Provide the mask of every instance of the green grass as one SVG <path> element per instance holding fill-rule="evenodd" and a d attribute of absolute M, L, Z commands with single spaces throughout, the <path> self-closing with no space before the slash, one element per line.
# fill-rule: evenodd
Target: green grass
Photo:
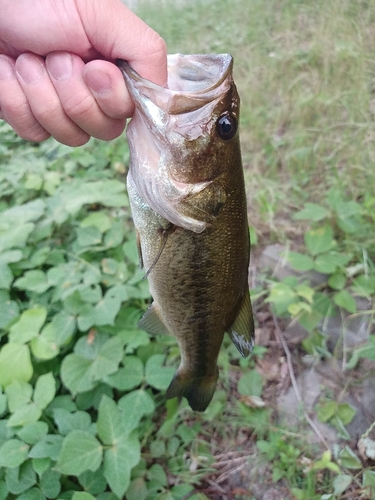
<path fill-rule="evenodd" d="M 166 39 L 169 53 L 230 52 L 235 58 L 235 78 L 242 100 L 242 144 L 249 199 L 252 203 L 254 219 L 258 213 L 276 214 L 300 205 L 308 199 L 321 200 L 330 186 L 336 185 L 351 198 L 357 198 L 375 182 L 375 170 L 371 167 L 374 161 L 374 106 L 372 102 L 374 86 L 374 46 L 373 41 L 375 14 L 371 3 L 354 0 L 304 1 L 280 0 L 237 0 L 231 1 L 218 0 L 203 2 L 180 2 L 181 7 L 175 7 L 175 2 L 155 2 L 140 1 L 139 14 Z M 270 199 L 271 206 L 265 209 L 263 197 Z"/>

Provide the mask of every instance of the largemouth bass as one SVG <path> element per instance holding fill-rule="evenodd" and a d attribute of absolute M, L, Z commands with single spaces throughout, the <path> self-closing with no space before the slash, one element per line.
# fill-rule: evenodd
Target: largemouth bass
<path fill-rule="evenodd" d="M 247 209 L 238 131 L 239 115 L 239 98 L 232 76 L 233 59 L 229 54 L 213 55 L 177 55 L 168 55 L 168 89 L 158 86 L 142 78 L 124 61 L 118 62 L 135 105 L 135 112 L 127 129 L 130 152 L 130 167 L 127 179 L 128 193 L 137 236 L 140 259 L 149 281 L 150 291 L 154 301 L 139 323 L 139 327 L 152 334 L 171 334 L 176 337 L 181 353 L 181 363 L 168 388 L 166 398 L 185 396 L 193 410 L 204 411 L 213 397 L 218 377 L 217 361 L 224 334 L 228 332 L 236 347 L 245 358 L 252 351 L 254 326 L 248 286 L 248 271 L 250 247 L 247 217 Z"/>

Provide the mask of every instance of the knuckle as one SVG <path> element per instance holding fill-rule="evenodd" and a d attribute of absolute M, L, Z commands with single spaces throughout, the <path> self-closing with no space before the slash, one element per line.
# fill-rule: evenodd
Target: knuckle
<path fill-rule="evenodd" d="M 150 54 L 154 56 L 159 55 L 165 56 L 166 52 L 167 52 L 166 43 L 162 37 L 159 34 L 152 30 L 148 30 L 150 31 L 147 31 L 147 41 L 149 49 Z"/>
<path fill-rule="evenodd" d="M 85 95 L 83 96 L 78 94 L 73 96 L 64 103 L 63 102 L 63 107 L 66 114 L 75 121 L 76 119 L 80 122 L 87 121 L 90 117 L 96 110 L 96 103 L 91 95 Z"/>

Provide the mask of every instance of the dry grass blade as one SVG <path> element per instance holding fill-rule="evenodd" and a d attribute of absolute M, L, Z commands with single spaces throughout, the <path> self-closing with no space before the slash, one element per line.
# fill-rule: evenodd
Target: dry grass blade
<path fill-rule="evenodd" d="M 283 335 L 278 322 L 277 318 L 273 314 L 273 319 L 275 326 L 275 332 L 283 348 L 287 358 L 288 367 L 291 380 L 293 388 L 295 392 L 296 397 L 299 403 L 303 403 L 303 401 L 295 376 L 292 362 L 292 358 L 291 353 Z M 306 411 L 304 409 L 303 413 L 306 420 L 320 440 L 327 450 L 331 449 L 326 440 Z"/>

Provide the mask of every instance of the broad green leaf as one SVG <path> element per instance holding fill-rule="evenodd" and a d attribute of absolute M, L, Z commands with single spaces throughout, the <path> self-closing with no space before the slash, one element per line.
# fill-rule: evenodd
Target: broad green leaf
<path fill-rule="evenodd" d="M 38 475 L 39 476 L 41 476 L 46 470 L 51 468 L 51 462 L 52 462 L 50 458 L 33 458 L 32 461 L 33 468 Z"/>
<path fill-rule="evenodd" d="M 336 290 L 341 290 L 339 289 L 345 288 L 344 287 L 346 283 L 346 275 L 339 271 L 330 276 L 328 280 L 328 285 L 332 288 Z"/>
<path fill-rule="evenodd" d="M 83 182 L 78 180 L 69 184 L 60 186 L 56 192 L 59 196 L 59 201 L 67 212 L 74 215 L 86 204 L 90 204 L 99 203 L 106 206 L 113 207 L 122 207 L 127 205 L 127 198 L 125 194 L 125 184 L 116 180 L 105 180 L 90 182 Z"/>
<path fill-rule="evenodd" d="M 51 371 L 49 373 L 39 376 L 36 382 L 33 399 L 36 405 L 41 409 L 43 409 L 47 407 L 49 403 L 53 400 L 56 392 L 56 387 L 55 380 Z"/>
<path fill-rule="evenodd" d="M 4 345 L 0 352 L 0 384 L 4 387 L 16 380 L 28 382 L 31 378 L 33 373 L 33 368 L 31 362 L 29 348 L 25 345 L 17 342 L 13 342 Z"/>
<path fill-rule="evenodd" d="M 0 264 L 6 264 L 18 262 L 22 259 L 23 255 L 21 250 L 9 250 L 11 251 L 7 251 L 0 254 Z"/>
<path fill-rule="evenodd" d="M 105 395 L 112 399 L 114 398 L 113 392 L 111 387 L 104 383 L 101 383 L 94 388 L 90 391 L 78 394 L 76 399 L 78 408 L 84 410 L 88 410 L 92 408 L 98 410 L 101 399 Z"/>
<path fill-rule="evenodd" d="M 59 353 L 59 347 L 57 343 L 55 326 L 51 322 L 45 325 L 40 334 L 33 338 L 31 341 L 30 347 L 32 352 L 35 357 L 41 360 L 46 360 L 55 358 Z"/>
<path fill-rule="evenodd" d="M 33 390 L 32 386 L 26 382 L 20 381 L 14 381 L 5 388 L 5 392 L 8 398 L 8 403 L 9 411 L 13 414 L 18 408 L 22 407 L 31 401 Z"/>
<path fill-rule="evenodd" d="M 368 470 L 364 470 L 363 475 L 363 486 L 366 487 L 370 487 L 373 493 L 375 492 L 375 471 L 373 471 L 366 469 Z"/>
<path fill-rule="evenodd" d="M 95 325 L 96 319 L 95 309 L 93 305 L 88 303 L 85 303 L 80 309 L 78 318 L 77 319 L 77 323 L 78 329 L 82 332 L 84 332 L 88 330 Z"/>
<path fill-rule="evenodd" d="M 36 475 L 33 469 L 31 461 L 28 460 L 24 463 L 18 467 L 14 468 L 7 468 L 5 476 L 7 486 L 10 492 L 17 495 L 31 488 L 36 482 Z"/>
<path fill-rule="evenodd" d="M 46 319 L 47 311 L 45 307 L 40 306 L 24 311 L 18 321 L 11 326 L 9 338 L 11 342 L 19 342 L 24 343 L 28 342 L 32 339 L 37 336 Z"/>
<path fill-rule="evenodd" d="M 29 489 L 17 497 L 17 500 L 46 500 L 46 497 L 38 487 L 34 487 L 30 489 Z"/>
<path fill-rule="evenodd" d="M 315 271 L 316 271 L 323 274 L 331 274 L 335 272 L 337 268 L 337 263 L 335 259 L 328 253 L 323 253 L 319 255 L 315 259 L 314 263 L 314 267 Z"/>
<path fill-rule="evenodd" d="M 155 405 L 153 400 L 146 391 L 140 389 L 132 392 L 122 397 L 118 402 L 118 407 L 123 411 L 123 425 L 126 433 L 129 433 L 137 427 L 142 417 L 145 415 L 151 414 L 155 409 Z"/>
<path fill-rule="evenodd" d="M 149 469 L 147 474 L 149 479 L 157 481 L 157 482 L 166 487 L 168 485 L 168 481 L 167 476 L 163 468 L 160 464 L 154 463 Z"/>
<path fill-rule="evenodd" d="M 56 423 L 58 427 L 60 434 L 65 436 L 74 430 L 87 430 L 92 425 L 90 414 L 84 411 L 77 411 L 72 413 L 62 408 L 58 408 L 53 411 L 53 416 Z"/>
<path fill-rule="evenodd" d="M 86 218 L 81 221 L 80 226 L 85 227 L 93 226 L 99 229 L 102 234 L 110 228 L 112 223 L 112 219 L 106 213 L 102 211 L 94 212 L 89 214 Z"/>
<path fill-rule="evenodd" d="M 295 252 L 289 252 L 287 256 L 288 261 L 291 267 L 296 270 L 301 271 L 308 271 L 312 269 L 314 264 L 313 260 L 310 256 Z"/>
<path fill-rule="evenodd" d="M 98 436 L 105 445 L 116 445 L 123 432 L 121 417 L 120 412 L 115 401 L 104 395 L 100 403 L 99 407 L 97 425 Z"/>
<path fill-rule="evenodd" d="M 86 227 L 82 227 L 77 229 L 77 242 L 80 247 L 90 247 L 101 244 L 102 236 L 101 231 L 97 228 L 93 226 L 88 226 Z"/>
<path fill-rule="evenodd" d="M 344 446 L 346 447 L 340 451 L 338 455 L 338 460 L 340 465 L 343 467 L 350 469 L 360 469 L 362 468 L 362 464 L 358 457 L 356 455 L 348 446 Z"/>
<path fill-rule="evenodd" d="M 38 198 L 38 199 L 31 201 L 21 205 L 17 205 L 6 210 L 0 213 L 0 222 L 4 222 L 10 226 L 19 225 L 23 224 L 27 222 L 35 221 L 40 218 L 43 214 L 45 210 L 45 203 L 42 199 Z"/>
<path fill-rule="evenodd" d="M 95 385 L 90 371 L 92 366 L 92 361 L 81 357 L 73 353 L 68 355 L 63 359 L 61 367 L 61 378 L 63 383 L 72 393 L 74 395 L 78 393 L 91 390 Z"/>
<path fill-rule="evenodd" d="M 346 425 L 350 423 L 354 417 L 357 411 L 354 407 L 349 404 L 345 403 L 339 403 L 337 407 L 337 415 L 341 420 L 344 425 Z"/>
<path fill-rule="evenodd" d="M 85 472 L 79 476 L 79 482 L 82 486 L 85 491 L 93 495 L 104 492 L 107 488 L 107 482 L 102 473 L 102 468 L 98 469 L 100 470 L 94 472 L 90 471 Z"/>
<path fill-rule="evenodd" d="M 59 435 L 51 435 L 53 434 L 45 436 L 33 446 L 29 453 L 29 457 L 34 458 L 51 458 L 52 460 L 56 460 L 60 453 L 62 447 L 63 441 L 63 437 Z"/>
<path fill-rule="evenodd" d="M 26 425 L 26 424 L 38 421 L 42 414 L 42 410 L 38 407 L 37 407 L 35 403 L 31 402 L 17 409 L 9 419 L 8 422 L 8 426 L 17 426 L 15 427 Z"/>
<path fill-rule="evenodd" d="M 315 293 L 314 289 L 307 285 L 301 284 L 296 287 L 296 291 L 298 295 L 298 296 L 302 297 L 308 302 L 311 304 L 313 302 L 313 298 Z"/>
<path fill-rule="evenodd" d="M 119 368 L 114 374 L 107 377 L 105 381 L 111 386 L 119 390 L 124 391 L 129 391 L 137 387 L 142 383 L 144 376 L 144 369 L 142 361 L 138 357 L 132 356 L 126 356 L 124 360 L 125 367 Z"/>
<path fill-rule="evenodd" d="M 72 500 L 96 500 L 94 496 L 93 497 L 90 493 L 84 492 L 75 492 L 72 497 Z"/>
<path fill-rule="evenodd" d="M 81 288 L 79 291 L 80 297 L 81 295 L 82 300 L 88 303 L 95 304 L 99 302 L 102 298 L 102 291 L 101 287 L 97 284 L 91 284 L 84 288 Z"/>
<path fill-rule="evenodd" d="M 253 369 L 243 374 L 240 379 L 238 383 L 238 390 L 242 395 L 249 396 L 255 396 L 260 397 L 262 390 L 262 378 L 257 370 Z"/>
<path fill-rule="evenodd" d="M 161 354 L 157 354 L 152 356 L 147 360 L 145 368 L 145 375 L 147 383 L 153 387 L 159 390 L 163 390 L 167 389 L 170 383 L 175 372 L 175 368 L 170 367 L 166 367 L 163 365 L 165 356 Z"/>
<path fill-rule="evenodd" d="M 59 346 L 63 345 L 70 340 L 75 331 L 76 325 L 75 315 L 71 314 L 64 310 L 62 310 L 52 318 L 52 324 L 54 328 L 56 341 Z"/>
<path fill-rule="evenodd" d="M 27 444 L 17 439 L 10 439 L 3 444 L 0 448 L 0 467 L 7 467 L 12 468 L 17 467 L 23 463 L 27 459 L 29 447 Z"/>
<path fill-rule="evenodd" d="M 56 464 L 56 470 L 64 474 L 77 476 L 88 470 L 96 471 L 101 466 L 103 451 L 102 446 L 96 438 L 91 434 L 87 432 L 79 430 L 73 430 L 64 440 L 63 445 Z"/>
<path fill-rule="evenodd" d="M 0 480 L 0 500 L 7 500 L 9 491 L 4 480 Z"/>
<path fill-rule="evenodd" d="M 356 295 L 367 297 L 370 299 L 375 293 L 375 276 L 369 276 L 361 275 L 353 279 L 353 290 Z"/>
<path fill-rule="evenodd" d="M 6 231 L 2 233 L 0 231 L 0 253 L 6 250 L 13 248 L 20 247 L 24 247 L 29 236 L 35 227 L 33 223 L 26 223 L 26 224 L 10 227 Z"/>
<path fill-rule="evenodd" d="M 47 290 L 51 286 L 48 282 L 46 274 L 40 270 L 31 270 L 25 272 L 23 276 L 15 281 L 14 286 L 19 289 L 26 290 L 41 294 Z"/>
<path fill-rule="evenodd" d="M 147 497 L 149 492 L 144 478 L 142 477 L 135 477 L 131 482 L 126 492 L 126 496 L 127 500 L 146 500 Z"/>
<path fill-rule="evenodd" d="M 161 440 L 155 440 L 151 442 L 150 447 L 150 453 L 153 458 L 158 458 L 162 457 L 166 455 L 166 449 L 165 442 Z"/>
<path fill-rule="evenodd" d="M 314 203 L 306 203 L 303 209 L 295 214 L 291 217 L 296 220 L 306 220 L 319 221 L 329 216 L 329 211 L 322 206 Z"/>
<path fill-rule="evenodd" d="M 117 335 L 122 339 L 126 346 L 125 350 L 126 354 L 132 354 L 138 347 L 147 345 L 150 343 L 150 339 L 149 335 L 145 332 L 138 329 L 131 329 L 127 330 L 121 330 Z"/>
<path fill-rule="evenodd" d="M 110 258 L 106 258 L 101 261 L 102 270 L 104 274 L 115 275 L 119 266 L 119 262 L 114 259 Z"/>
<path fill-rule="evenodd" d="M 266 300 L 266 302 L 271 302 L 275 309 L 276 315 L 282 315 L 286 313 L 290 304 L 294 302 L 296 298 L 296 293 L 287 283 L 282 282 L 274 284 L 271 288 L 269 296 Z"/>
<path fill-rule="evenodd" d="M 117 441 L 115 445 L 105 451 L 104 460 L 104 475 L 112 491 L 119 497 L 123 497 L 130 483 L 130 478 L 131 470 L 140 460 L 140 445 L 139 440 L 135 434 L 131 434 L 129 435 L 120 437 Z"/>
<path fill-rule="evenodd" d="M 7 398 L 6 394 L 1 394 L 1 391 L 0 394 L 0 416 L 3 416 L 8 411 L 7 406 L 7 402 L 8 398 Z"/>
<path fill-rule="evenodd" d="M 316 229 L 312 229 L 306 232 L 304 237 L 306 245 L 311 255 L 315 256 L 321 253 L 325 252 L 329 250 L 333 247 L 335 243 L 333 239 L 333 231 L 331 226 L 326 225 Z"/>
<path fill-rule="evenodd" d="M 334 416 L 336 412 L 337 407 L 337 403 L 334 401 L 324 401 L 319 403 L 316 407 L 317 414 L 318 418 L 321 422 L 326 422 Z"/>
<path fill-rule="evenodd" d="M 350 313 L 355 313 L 357 309 L 357 306 L 355 300 L 351 294 L 346 290 L 339 290 L 341 291 L 335 293 L 333 297 L 333 300 L 336 305 L 346 310 Z"/>
<path fill-rule="evenodd" d="M 0 262 L 0 288 L 5 289 L 9 289 L 11 284 L 13 280 L 13 274 L 11 270 L 7 264 L 3 263 Z"/>
<path fill-rule="evenodd" d="M 346 474 L 341 474 L 336 477 L 335 477 L 333 481 L 334 493 L 335 495 L 339 495 L 343 493 L 348 487 L 351 483 L 353 479 L 354 478 L 350 475 Z"/>
<path fill-rule="evenodd" d="M 37 422 L 29 423 L 19 430 L 17 434 L 22 440 L 28 444 L 33 445 L 41 440 L 45 436 L 47 435 L 48 431 L 48 423 L 39 421 Z"/>
<path fill-rule="evenodd" d="M 120 362 L 121 362 L 124 352 L 123 344 L 122 340 L 118 337 L 112 337 L 106 341 L 100 349 L 98 355 L 93 364 L 92 371 L 92 375 L 95 380 L 102 379 L 108 375 L 115 372 L 118 368 Z"/>
<path fill-rule="evenodd" d="M 0 328 L 4 328 L 16 318 L 19 314 L 19 307 L 16 301 L 10 300 L 9 293 L 4 290 L 0 290 Z"/>
<path fill-rule="evenodd" d="M 113 325 L 116 317 L 120 309 L 121 305 L 121 301 L 116 294 L 112 294 L 111 289 L 108 289 L 106 293 L 102 300 L 95 306 L 95 325 Z"/>
<path fill-rule="evenodd" d="M 55 498 L 59 495 L 61 488 L 60 479 L 60 475 L 56 470 L 48 469 L 42 476 L 39 482 L 39 486 L 44 494 L 47 498 Z"/>

